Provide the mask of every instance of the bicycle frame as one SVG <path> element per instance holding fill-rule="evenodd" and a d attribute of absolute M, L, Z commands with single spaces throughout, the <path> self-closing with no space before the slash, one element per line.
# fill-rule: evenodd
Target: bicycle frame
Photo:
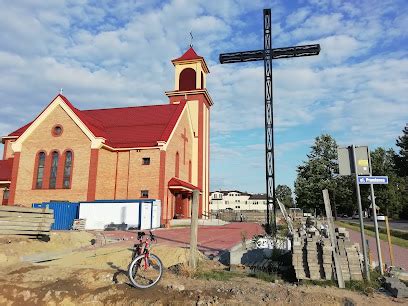
<path fill-rule="evenodd" d="M 132 259 L 133 259 L 140 255 L 144 254 L 144 269 L 147 270 L 149 266 L 148 260 L 150 253 L 149 249 L 150 245 L 150 242 L 151 238 L 146 238 L 144 242 L 143 240 L 143 236 L 142 235 L 139 239 L 139 243 L 137 244 L 135 244 L 135 249 L 133 252 Z"/>

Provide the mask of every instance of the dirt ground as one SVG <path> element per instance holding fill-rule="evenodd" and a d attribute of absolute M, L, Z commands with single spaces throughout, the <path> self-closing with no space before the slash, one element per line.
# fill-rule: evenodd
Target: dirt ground
<path fill-rule="evenodd" d="M 367 305 L 399 305 L 406 304 L 407 300 L 399 300 L 377 293 L 368 295 L 330 287 L 325 288 L 318 286 L 299 286 L 292 284 L 273 283 L 239 274 L 228 280 L 223 281 L 202 279 L 195 277 L 186 269 L 175 271 L 174 265 L 186 263 L 188 256 L 188 250 L 183 248 L 157 245 L 151 250 L 161 258 L 166 270 L 160 283 L 153 288 L 145 290 L 136 289 L 130 286 L 125 271 L 129 262 L 131 253 L 123 242 L 116 243 L 103 246 L 91 245 L 91 240 L 96 238 L 93 234 L 73 232 L 74 233 L 54 233 L 49 243 L 23 238 L 0 238 L 0 305 L 215 305 Z M 207 259 L 201 255 L 199 265 L 200 271 L 223 270 L 225 267 L 218 263 Z"/>

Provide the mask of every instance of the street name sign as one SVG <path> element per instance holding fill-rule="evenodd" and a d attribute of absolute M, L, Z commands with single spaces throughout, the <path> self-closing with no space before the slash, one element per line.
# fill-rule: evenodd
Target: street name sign
<path fill-rule="evenodd" d="M 361 184 L 388 184 L 388 176 L 358 176 L 358 183 Z"/>

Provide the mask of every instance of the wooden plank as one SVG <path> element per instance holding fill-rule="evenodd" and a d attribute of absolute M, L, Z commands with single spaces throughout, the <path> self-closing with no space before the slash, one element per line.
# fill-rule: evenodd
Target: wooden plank
<path fill-rule="evenodd" d="M 54 219 L 52 218 L 35 218 L 17 217 L 0 217 L 0 222 L 14 222 L 39 223 L 54 223 Z"/>
<path fill-rule="evenodd" d="M 14 212 L 0 211 L 0 217 L 21 217 L 40 218 L 53 218 L 53 214 L 32 213 Z"/>
<path fill-rule="evenodd" d="M 386 216 L 385 219 L 386 226 L 387 236 L 388 243 L 390 256 L 391 266 L 393 266 L 394 262 L 394 257 L 392 243 L 390 232 L 390 230 L 388 220 L 388 216 Z"/>
<path fill-rule="evenodd" d="M 52 214 L 53 212 L 53 210 L 48 208 L 36 208 L 26 207 L 14 206 L 0 205 L 0 211 L 20 212 L 33 213 L 39 213 Z"/>
<path fill-rule="evenodd" d="M 0 219 L 0 226 L 4 225 L 13 226 L 33 226 L 46 225 L 50 226 L 54 223 L 53 222 L 52 220 L 42 220 L 39 218 L 37 218 L 41 221 L 33 221 L 35 222 L 28 221 L 30 222 L 22 221 L 4 221 Z"/>
<path fill-rule="evenodd" d="M 50 231 L 42 230 L 35 231 L 25 230 L 0 230 L 0 235 L 38 235 L 48 235 Z"/>
<path fill-rule="evenodd" d="M 32 235 L 36 236 L 41 235 L 49 235 L 49 231 L 26 231 L 8 230 L 0 230 L 0 235 Z"/>
<path fill-rule="evenodd" d="M 336 274 L 337 278 L 338 286 L 344 290 L 345 286 L 343 275 L 341 268 L 340 259 L 339 259 L 336 245 L 335 234 L 334 225 L 329 195 L 327 188 L 322 191 L 323 193 L 323 197 L 325 208 L 327 219 L 329 230 L 329 236 L 331 245 L 333 249 L 333 255 Z"/>
<path fill-rule="evenodd" d="M 26 226 L 16 225 L 12 225 L 0 224 L 0 231 L 5 230 L 44 230 L 50 230 L 50 225 L 32 225 Z"/>

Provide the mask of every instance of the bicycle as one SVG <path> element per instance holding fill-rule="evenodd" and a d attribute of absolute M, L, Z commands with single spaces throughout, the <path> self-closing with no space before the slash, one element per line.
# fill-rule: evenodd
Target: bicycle
<path fill-rule="evenodd" d="M 138 288 L 145 289 L 149 288 L 157 284 L 161 278 L 163 273 L 163 265 L 160 259 L 155 255 L 150 253 L 150 245 L 152 241 L 157 241 L 155 237 L 150 230 L 149 237 L 145 238 L 146 234 L 143 232 L 138 232 L 138 239 L 140 243 L 134 244 L 132 255 L 132 260 L 128 268 L 128 276 L 133 286 Z"/>

